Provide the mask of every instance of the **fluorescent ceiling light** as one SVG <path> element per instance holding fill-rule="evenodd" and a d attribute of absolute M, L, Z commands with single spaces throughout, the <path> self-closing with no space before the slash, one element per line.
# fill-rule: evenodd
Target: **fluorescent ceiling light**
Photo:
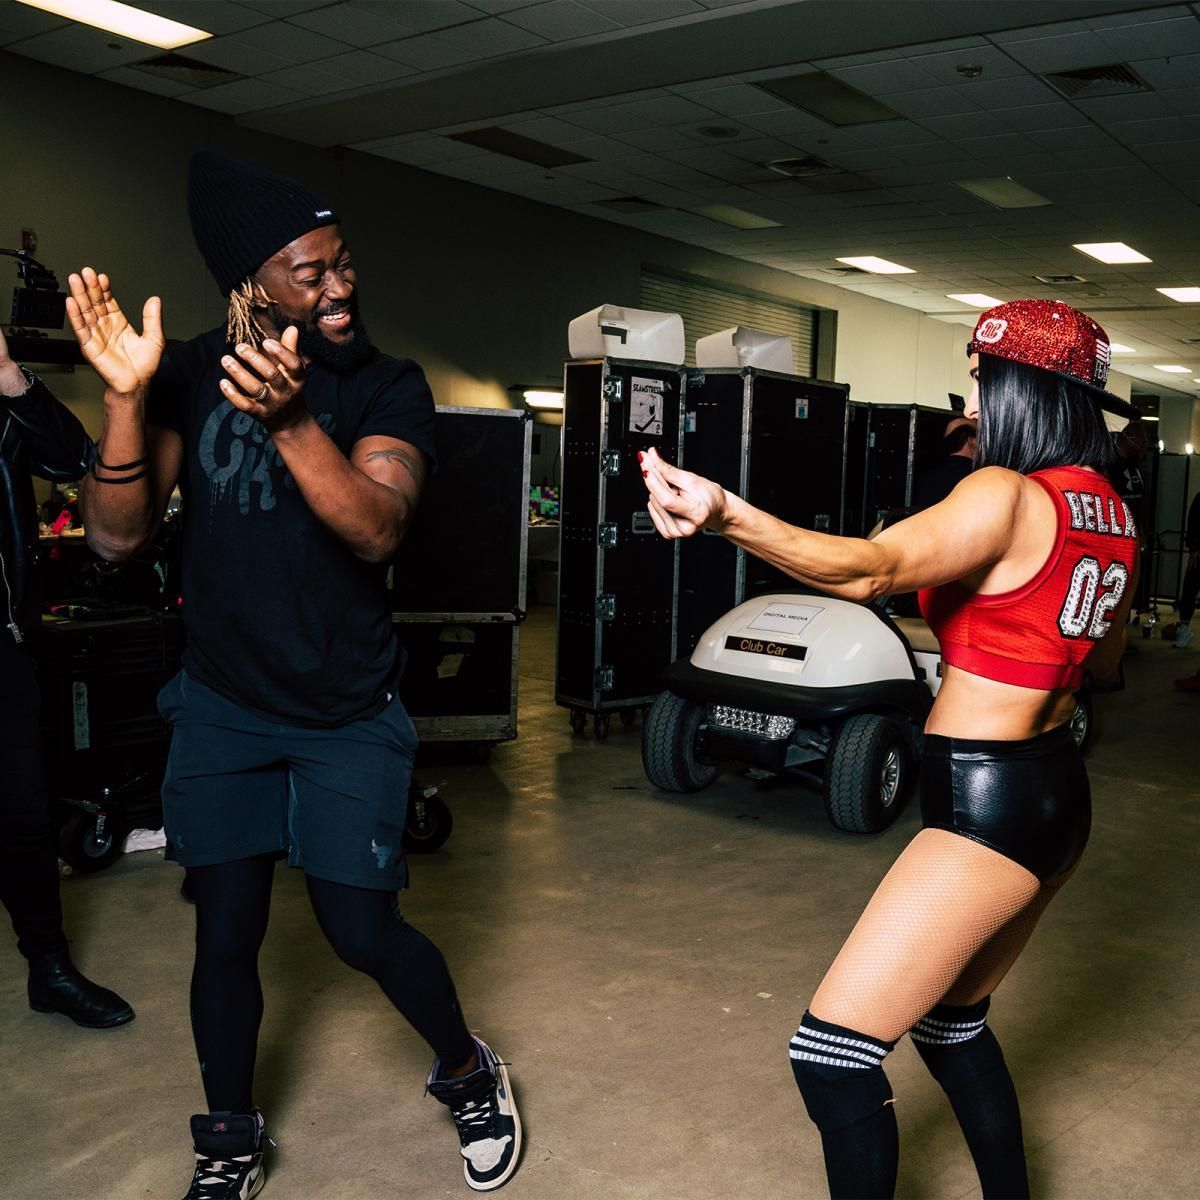
<path fill-rule="evenodd" d="M 1200 303 L 1200 287 L 1180 287 L 1178 288 L 1157 288 L 1156 290 L 1174 300 L 1185 303 Z"/>
<path fill-rule="evenodd" d="M 977 308 L 991 308 L 1004 302 L 981 293 L 967 293 L 965 294 L 948 294 L 946 297 Z"/>
<path fill-rule="evenodd" d="M 1013 209 L 1041 207 L 1051 205 L 1051 201 L 1021 184 L 1010 177 L 1006 177 L 965 179 L 954 181 L 954 185 L 999 209 Z"/>
<path fill-rule="evenodd" d="M 856 256 L 854 257 L 839 257 L 837 261 L 872 273 L 889 274 L 900 274 L 915 273 L 914 270 L 875 256 Z"/>
<path fill-rule="evenodd" d="M 580 164 L 593 161 L 563 147 L 553 146 L 494 126 L 444 135 L 452 140 L 539 166 L 553 169 L 564 166 Z"/>
<path fill-rule="evenodd" d="M 531 389 L 523 391 L 523 398 L 528 407 L 540 409 L 562 409 L 564 405 L 564 393 L 560 391 L 538 390 Z"/>
<path fill-rule="evenodd" d="M 760 229 L 781 227 L 781 223 L 732 206 L 721 204 L 715 204 L 686 209 L 691 213 L 740 229 Z"/>
<path fill-rule="evenodd" d="M 1185 453 L 1191 456 L 1194 452 L 1194 447 L 1192 443 L 1189 442 L 1185 444 Z"/>
<path fill-rule="evenodd" d="M 1151 259 L 1122 242 L 1103 242 L 1073 244 L 1073 248 L 1103 263 L 1115 264 L 1150 263 Z"/>
<path fill-rule="evenodd" d="M 1154 415 L 1140 414 L 1138 420 L 1146 422 L 1157 422 L 1160 420 L 1159 416 Z"/>
<path fill-rule="evenodd" d="M 1136 350 L 1119 343 L 1114 342 L 1110 344 L 1110 352 L 1117 354 L 1132 354 L 1137 352 Z"/>
<path fill-rule="evenodd" d="M 1155 364 L 1155 368 L 1167 373 L 1178 374 L 1189 374 L 1191 369 L 1181 365 L 1163 364 Z"/>
<path fill-rule="evenodd" d="M 901 119 L 901 114 L 877 99 L 825 72 L 809 72 L 802 74 L 757 81 L 753 86 L 793 106 L 813 114 L 828 124 L 841 127 L 866 123 Z"/>
<path fill-rule="evenodd" d="M 18 0 L 26 5 L 165 50 L 171 50 L 213 37 L 210 32 L 161 17 L 113 0 Z"/>

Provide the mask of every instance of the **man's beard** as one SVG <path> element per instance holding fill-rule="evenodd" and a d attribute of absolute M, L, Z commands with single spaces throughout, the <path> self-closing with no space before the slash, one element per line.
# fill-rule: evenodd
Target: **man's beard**
<path fill-rule="evenodd" d="M 268 312 L 271 322 L 281 331 L 289 325 L 295 325 L 299 331 L 298 348 L 300 353 L 326 366 L 338 374 L 349 374 L 369 360 L 376 353 L 357 306 L 357 299 L 353 297 L 348 306 L 351 313 L 351 337 L 344 341 L 335 341 L 325 336 L 319 325 L 319 316 L 343 310 L 346 306 L 316 310 L 305 319 L 286 313 L 276 303 Z"/>

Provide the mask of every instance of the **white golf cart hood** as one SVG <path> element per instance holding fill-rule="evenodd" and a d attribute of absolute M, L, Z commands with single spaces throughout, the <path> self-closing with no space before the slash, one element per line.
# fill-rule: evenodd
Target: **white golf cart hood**
<path fill-rule="evenodd" d="M 880 615 L 860 604 L 817 595 L 773 594 L 746 601 L 723 616 L 707 630 L 691 655 L 691 664 L 700 669 L 750 680 L 815 688 L 844 688 L 895 680 L 914 681 L 913 662 L 901 637 Z"/>

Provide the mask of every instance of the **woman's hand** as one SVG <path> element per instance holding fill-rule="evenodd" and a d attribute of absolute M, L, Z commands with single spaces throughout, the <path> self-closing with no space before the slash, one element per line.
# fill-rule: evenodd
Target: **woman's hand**
<path fill-rule="evenodd" d="M 235 347 L 238 358 L 226 355 L 220 360 L 229 377 L 220 383 L 222 393 L 234 406 L 258 420 L 272 433 L 288 428 L 309 415 L 303 399 L 306 376 L 303 361 L 297 352 L 298 328 L 289 325 L 279 341 L 267 338 L 260 352 L 245 344 Z"/>
<path fill-rule="evenodd" d="M 143 332 L 140 336 L 130 324 L 113 295 L 108 276 L 85 266 L 80 274 L 70 274 L 68 281 L 71 294 L 66 300 L 67 316 L 84 356 L 112 391 L 122 395 L 131 395 L 145 389 L 158 368 L 165 344 L 161 320 L 161 300 L 150 296 L 143 308 Z"/>
<path fill-rule="evenodd" d="M 706 478 L 679 469 L 664 461 L 655 448 L 639 455 L 649 496 L 649 513 L 661 536 L 670 539 L 689 537 L 705 527 L 721 532 L 727 516 L 727 498 L 724 489 Z"/>

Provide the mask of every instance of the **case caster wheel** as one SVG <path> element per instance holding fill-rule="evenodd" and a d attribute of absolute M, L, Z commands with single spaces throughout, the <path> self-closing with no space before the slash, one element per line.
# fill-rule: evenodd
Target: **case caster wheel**
<path fill-rule="evenodd" d="M 587 717 L 583 710 L 573 709 L 570 712 L 570 724 L 573 732 L 578 735 L 582 735 L 586 729 Z"/>
<path fill-rule="evenodd" d="M 627 730 L 633 727 L 637 720 L 638 710 L 633 708 L 621 709 L 619 714 L 622 727 Z"/>
<path fill-rule="evenodd" d="M 597 714 L 594 718 L 594 729 L 597 739 L 601 740 L 605 740 L 608 736 L 610 728 L 610 718 L 608 714 Z"/>
<path fill-rule="evenodd" d="M 425 795 L 423 789 L 417 788 L 411 793 L 402 846 L 411 853 L 431 853 L 441 848 L 449 838 L 453 825 L 452 815 L 447 805 L 434 794 Z"/>
<path fill-rule="evenodd" d="M 123 851 L 124 837 L 118 823 L 110 813 L 83 811 L 73 813 L 61 829 L 59 837 L 59 855 L 75 872 L 92 873 L 105 869 L 118 859 Z"/>

